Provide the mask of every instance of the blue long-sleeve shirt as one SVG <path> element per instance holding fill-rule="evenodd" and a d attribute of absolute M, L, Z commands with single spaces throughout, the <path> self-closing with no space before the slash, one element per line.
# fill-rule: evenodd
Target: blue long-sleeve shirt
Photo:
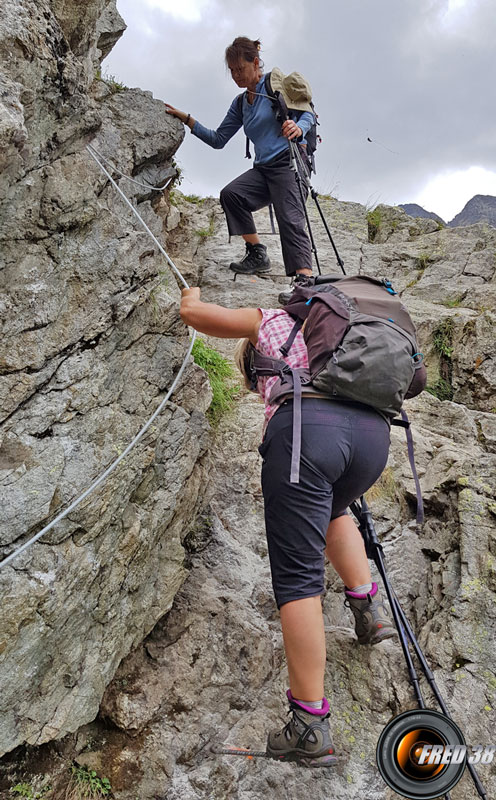
<path fill-rule="evenodd" d="M 255 157 L 254 164 L 263 164 L 270 161 L 288 147 L 287 140 L 281 133 L 281 125 L 276 119 L 270 98 L 266 95 L 264 81 L 266 76 L 262 76 L 256 88 L 257 93 L 252 104 L 248 103 L 246 91 L 242 94 L 242 105 L 237 96 L 233 101 L 224 119 L 216 130 L 208 129 L 196 120 L 191 132 L 196 136 L 215 149 L 222 149 L 242 126 L 247 137 L 253 142 L 255 150 Z M 308 111 L 302 113 L 290 110 L 290 117 L 296 121 L 303 133 L 303 139 L 314 122 L 314 115 Z"/>

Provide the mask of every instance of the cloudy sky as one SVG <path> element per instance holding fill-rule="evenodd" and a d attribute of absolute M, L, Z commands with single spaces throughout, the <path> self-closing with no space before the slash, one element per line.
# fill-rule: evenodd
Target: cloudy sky
<path fill-rule="evenodd" d="M 117 7 L 129 27 L 106 60 L 103 71 L 130 86 L 153 91 L 154 96 L 188 112 L 208 127 L 217 128 L 238 89 L 223 64 L 224 49 L 238 34 L 261 39 L 266 72 L 276 65 L 284 72 L 300 71 L 311 83 L 323 141 L 318 150 L 314 187 L 321 192 L 368 205 L 416 202 L 449 221 L 475 193 L 496 195 L 496 112 L 495 108 L 496 14 L 494 0 L 243 0 L 117 0 Z M 188 133 L 176 157 L 184 170 L 183 192 L 217 196 L 221 187 L 250 166 L 244 158 L 245 140 L 241 130 L 221 152 L 212 149 Z"/>

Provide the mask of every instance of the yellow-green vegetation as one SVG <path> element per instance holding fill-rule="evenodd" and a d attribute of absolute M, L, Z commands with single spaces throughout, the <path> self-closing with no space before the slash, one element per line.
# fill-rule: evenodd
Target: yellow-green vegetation
<path fill-rule="evenodd" d="M 460 514 L 466 511 L 473 510 L 474 504 L 474 495 L 471 489 L 466 487 L 459 492 L 458 499 L 458 509 Z"/>
<path fill-rule="evenodd" d="M 418 283 L 422 277 L 424 273 L 425 269 L 423 268 L 417 268 L 417 272 L 416 277 L 411 280 L 406 286 L 407 289 L 412 287 Z"/>
<path fill-rule="evenodd" d="M 106 778 L 100 778 L 95 770 L 91 770 L 84 766 L 71 766 L 71 780 L 67 791 L 65 800 L 81 800 L 84 798 L 93 798 L 110 797 L 112 791 L 110 781 Z"/>
<path fill-rule="evenodd" d="M 465 599 L 472 599 L 482 588 L 482 584 L 480 578 L 474 578 L 474 579 L 467 581 L 463 583 L 461 588 L 463 597 Z"/>
<path fill-rule="evenodd" d="M 416 268 L 424 271 L 427 267 L 433 260 L 429 254 L 425 252 L 421 252 L 417 257 L 417 263 Z"/>
<path fill-rule="evenodd" d="M 179 186 L 182 182 L 184 177 L 183 173 L 183 169 L 181 165 L 173 158 L 171 164 L 175 171 L 175 175 L 169 186 L 169 199 L 173 205 L 177 205 L 177 194 L 176 197 L 176 202 L 172 202 L 170 199 L 170 196 L 175 187 Z"/>
<path fill-rule="evenodd" d="M 39 790 L 35 790 L 31 784 L 26 782 L 21 782 L 10 788 L 10 793 L 14 796 L 20 798 L 25 798 L 25 800 L 41 800 L 41 798 L 45 798 L 48 800 L 48 796 L 52 788 L 50 784 L 44 784 Z"/>
<path fill-rule="evenodd" d="M 207 373 L 212 391 L 212 401 L 208 410 L 207 415 L 212 425 L 217 425 L 221 418 L 232 406 L 239 392 L 239 387 L 231 383 L 235 373 L 230 363 L 219 353 L 214 349 L 207 346 L 203 340 L 197 338 L 193 347 L 192 353 L 195 363 L 204 369 Z"/>
<path fill-rule="evenodd" d="M 440 400 L 452 400 L 453 396 L 453 388 L 447 381 L 442 378 L 438 378 L 435 382 L 427 385 L 426 387 L 426 391 L 438 398 Z"/>
<path fill-rule="evenodd" d="M 443 304 L 447 307 L 452 308 L 460 306 L 464 298 L 466 293 L 463 293 L 463 294 L 456 297 L 450 300 L 446 300 Z"/>
<path fill-rule="evenodd" d="M 483 675 L 487 682 L 489 687 L 492 689 L 490 690 L 496 691 L 496 676 L 488 670 L 485 670 L 483 674 Z"/>
<path fill-rule="evenodd" d="M 440 373 L 438 379 L 433 383 L 427 385 L 426 390 L 441 400 L 453 400 L 452 375 L 453 367 L 452 363 L 454 322 L 452 317 L 448 317 L 440 322 L 433 334 L 433 342 L 434 348 L 439 356 Z"/>
<path fill-rule="evenodd" d="M 440 322 L 433 334 L 433 341 L 434 347 L 439 354 L 439 355 L 451 360 L 453 352 L 453 333 L 454 325 L 452 317 L 450 317 Z"/>
<path fill-rule="evenodd" d="M 210 216 L 209 223 L 208 227 L 197 230 L 195 232 L 197 235 L 203 238 L 209 237 L 214 235 L 215 231 L 215 215 L 213 212 Z"/>
<path fill-rule="evenodd" d="M 187 202 L 194 204 L 199 205 L 203 204 L 205 199 L 197 195 L 192 194 L 190 195 L 183 195 L 183 199 Z"/>
<path fill-rule="evenodd" d="M 96 72 L 96 80 L 102 81 L 109 87 L 112 94 L 119 93 L 125 91 L 128 87 L 124 84 L 116 79 L 116 77 L 107 73 L 102 75 L 101 66 Z"/>
<path fill-rule="evenodd" d="M 381 211 L 379 207 L 376 208 L 367 212 L 368 238 L 369 242 L 373 242 L 378 234 L 383 220 Z"/>
<path fill-rule="evenodd" d="M 396 501 L 397 497 L 397 485 L 392 468 L 387 466 L 377 481 L 366 493 L 366 497 L 367 501 L 384 500 Z"/>

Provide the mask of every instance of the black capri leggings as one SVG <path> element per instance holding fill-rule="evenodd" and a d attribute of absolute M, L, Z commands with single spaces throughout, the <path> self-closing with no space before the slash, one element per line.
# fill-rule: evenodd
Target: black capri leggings
<path fill-rule="evenodd" d="M 302 438 L 299 484 L 289 483 L 292 445 L 292 400 L 284 402 L 270 421 L 259 451 L 263 458 L 262 475 L 266 531 L 273 587 L 278 608 L 289 601 L 320 595 L 324 592 L 324 554 L 327 530 L 330 520 L 342 515 L 350 503 L 366 491 L 379 477 L 386 464 L 390 440 L 388 424 L 379 413 L 363 404 L 313 398 L 302 398 Z"/>

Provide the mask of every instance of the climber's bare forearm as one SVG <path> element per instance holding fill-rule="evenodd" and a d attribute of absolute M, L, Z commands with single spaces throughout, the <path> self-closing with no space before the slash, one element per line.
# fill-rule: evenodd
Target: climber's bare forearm
<path fill-rule="evenodd" d="M 205 334 L 222 338 L 233 338 L 246 337 L 256 344 L 262 315 L 258 308 L 230 309 L 211 303 L 205 303 L 199 299 L 199 290 L 196 286 L 194 289 L 183 289 L 180 312 L 181 318 L 186 324 Z"/>

